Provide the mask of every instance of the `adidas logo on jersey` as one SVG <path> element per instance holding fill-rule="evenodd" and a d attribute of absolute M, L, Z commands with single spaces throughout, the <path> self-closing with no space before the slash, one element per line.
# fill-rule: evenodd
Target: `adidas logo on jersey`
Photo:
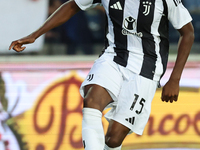
<path fill-rule="evenodd" d="M 131 117 L 133 118 L 126 118 L 125 120 L 132 124 L 133 126 L 135 119 L 135 117 Z"/>
<path fill-rule="evenodd" d="M 118 10 L 122 10 L 122 8 L 120 2 L 119 1 L 110 6 L 110 8 Z"/>

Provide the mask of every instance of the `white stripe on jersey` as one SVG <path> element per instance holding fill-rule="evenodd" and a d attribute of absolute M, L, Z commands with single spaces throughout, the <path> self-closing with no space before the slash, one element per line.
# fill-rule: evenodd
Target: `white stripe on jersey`
<path fill-rule="evenodd" d="M 142 49 L 141 41 L 141 38 L 137 36 L 135 36 L 131 34 L 129 34 L 128 37 L 128 49 L 134 53 L 139 53 L 143 55 L 143 52 L 141 51 L 139 52 L 137 51 Z M 138 10 L 140 3 L 139 1 L 130 1 L 129 3 L 125 3 L 125 8 L 123 9 L 131 10 L 132 8 L 133 13 L 131 15 L 133 18 L 137 18 L 138 16 Z M 130 13 L 131 12 L 125 11 L 124 14 L 124 18 L 126 18 L 130 16 Z M 133 32 L 137 32 L 136 29 L 137 28 L 136 25 Z"/>
<path fill-rule="evenodd" d="M 155 44 L 155 49 L 157 56 L 157 60 L 155 66 L 156 64 L 156 68 L 154 72 L 155 76 L 154 76 L 153 80 L 158 81 L 160 78 L 160 76 L 157 76 L 163 73 L 164 69 L 162 63 L 161 57 L 159 52 L 160 50 L 160 48 L 158 44 Z M 161 42 L 160 38 L 158 38 L 154 36 L 154 39 L 155 43 L 160 43 Z"/>
<path fill-rule="evenodd" d="M 160 51 L 160 47 L 159 45 L 161 41 L 160 36 L 160 34 L 158 30 L 161 20 L 162 16 L 164 15 L 163 11 L 164 9 L 163 2 L 161 1 L 155 1 L 156 4 L 154 5 L 158 7 L 159 5 L 159 9 L 155 9 L 154 12 L 154 19 L 151 27 L 151 31 L 152 31 L 155 43 L 155 49 L 157 57 L 157 60 L 155 66 L 156 64 L 156 68 L 154 72 L 155 76 L 154 76 L 153 80 L 159 80 L 160 77 L 158 76 L 156 76 L 162 74 L 164 69 L 163 68 L 161 57 L 159 51 Z"/>

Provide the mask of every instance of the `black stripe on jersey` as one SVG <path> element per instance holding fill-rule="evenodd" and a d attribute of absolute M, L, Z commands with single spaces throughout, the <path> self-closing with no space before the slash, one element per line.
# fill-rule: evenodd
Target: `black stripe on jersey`
<path fill-rule="evenodd" d="M 93 0 L 93 4 L 97 3 L 101 3 L 101 0 Z"/>
<path fill-rule="evenodd" d="M 107 37 L 106 37 L 108 33 L 108 18 L 106 14 L 105 15 L 105 38 L 104 36 L 105 49 L 109 46 L 109 43 Z"/>
<path fill-rule="evenodd" d="M 160 47 L 160 54 L 162 61 L 163 68 L 163 72 L 161 76 L 161 78 L 164 74 L 166 70 L 168 58 L 169 48 L 169 26 L 168 13 L 168 9 L 167 5 L 166 0 L 162 0 L 163 2 L 164 9 L 163 12 L 164 15 L 162 16 L 161 21 L 159 26 L 158 31 L 160 35 L 161 41 L 159 45 Z"/>
<path fill-rule="evenodd" d="M 109 45 L 108 39 L 106 37 L 108 33 L 108 19 L 106 13 L 105 16 L 105 28 L 104 26 L 105 30 L 104 33 L 105 31 L 104 37 L 105 35 L 104 40 L 104 48 L 102 49 L 102 53 L 98 56 L 100 57 L 105 51 L 105 50 Z"/>
<path fill-rule="evenodd" d="M 140 74 L 141 75 L 150 79 L 153 79 L 155 71 L 156 65 L 157 56 L 155 50 L 155 44 L 154 39 L 151 33 L 151 27 L 154 17 L 155 4 L 155 0 L 140 0 L 139 12 L 138 16 L 137 29 L 137 33 L 141 32 L 143 33 L 142 42 L 144 56 L 143 58 L 143 62 Z"/>
<path fill-rule="evenodd" d="M 124 10 L 125 0 L 110 0 L 109 5 L 109 16 L 111 20 L 113 25 L 114 41 L 115 47 L 114 49 L 116 53 L 116 56 L 114 58 L 114 62 L 121 65 L 125 67 L 127 66 L 127 62 L 129 54 L 128 50 L 127 49 L 127 35 L 123 35 L 122 32 L 122 26 L 123 22 Z M 112 6 L 117 3 L 118 2 L 119 2 L 121 6 L 122 9 L 117 8 L 113 8 Z"/>

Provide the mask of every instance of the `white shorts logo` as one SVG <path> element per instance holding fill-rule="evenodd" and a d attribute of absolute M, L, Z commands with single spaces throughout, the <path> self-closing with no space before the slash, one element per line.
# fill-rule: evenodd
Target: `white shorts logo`
<path fill-rule="evenodd" d="M 93 79 L 94 75 L 95 74 L 89 74 L 87 80 L 90 81 Z"/>
<path fill-rule="evenodd" d="M 143 5 L 145 9 L 143 13 L 146 17 L 150 12 L 151 5 L 152 3 L 147 1 L 142 3 L 144 4 Z"/>

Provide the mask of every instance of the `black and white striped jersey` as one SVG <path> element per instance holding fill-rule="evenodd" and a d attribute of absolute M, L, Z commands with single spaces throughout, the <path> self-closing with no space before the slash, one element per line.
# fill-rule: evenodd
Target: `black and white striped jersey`
<path fill-rule="evenodd" d="M 110 55 L 110 59 L 123 66 L 126 67 L 134 72 L 152 80 L 159 81 L 161 77 L 164 73 L 166 69 L 168 58 L 169 45 L 168 34 L 168 22 L 171 22 L 175 29 L 179 29 L 191 21 L 192 19 L 189 13 L 180 0 L 75 0 L 78 6 L 83 10 L 95 7 L 96 5 L 101 4 L 105 9 L 107 15 L 108 23 L 108 32 L 106 36 L 108 42 L 105 51 L 114 54 Z"/>

